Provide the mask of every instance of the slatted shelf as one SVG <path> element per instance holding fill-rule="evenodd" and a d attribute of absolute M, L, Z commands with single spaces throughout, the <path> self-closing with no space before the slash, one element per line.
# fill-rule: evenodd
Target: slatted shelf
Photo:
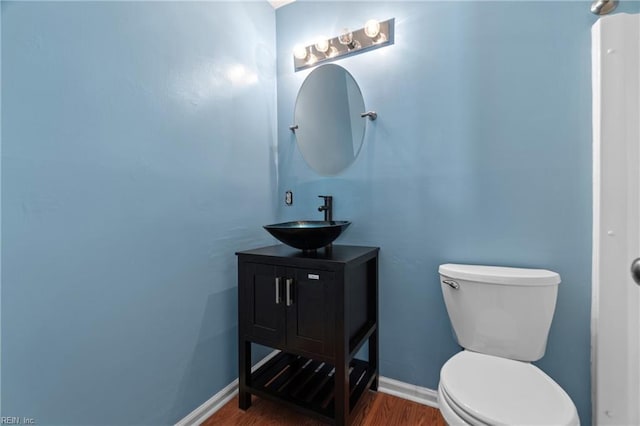
<path fill-rule="evenodd" d="M 315 414 L 321 419 L 334 419 L 334 378 L 335 370 L 332 365 L 297 355 L 281 352 L 252 374 L 249 388 L 258 395 L 295 405 Z M 363 392 L 370 386 L 375 374 L 367 362 L 354 358 L 350 363 L 349 368 L 350 400 L 350 411 L 354 408 Z"/>

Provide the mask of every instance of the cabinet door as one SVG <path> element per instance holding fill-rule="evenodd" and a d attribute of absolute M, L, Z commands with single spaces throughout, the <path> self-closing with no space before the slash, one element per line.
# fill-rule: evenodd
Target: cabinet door
<path fill-rule="evenodd" d="M 289 348 L 311 353 L 316 353 L 331 356 L 334 351 L 335 304 L 333 302 L 337 296 L 335 292 L 335 278 L 333 272 L 319 271 L 304 269 L 287 269 L 287 275 L 290 284 L 285 283 L 285 293 L 287 328 L 287 344 Z M 287 287 L 289 287 L 289 294 L 287 295 Z"/>
<path fill-rule="evenodd" d="M 244 319 L 243 329 L 247 337 L 258 343 L 262 343 L 273 347 L 282 348 L 285 343 L 285 318 L 283 289 L 284 285 L 284 271 L 274 266 L 247 262 L 239 264 L 240 272 L 240 283 L 243 287 L 239 295 L 243 300 L 244 312 L 240 312 L 240 318 Z"/>

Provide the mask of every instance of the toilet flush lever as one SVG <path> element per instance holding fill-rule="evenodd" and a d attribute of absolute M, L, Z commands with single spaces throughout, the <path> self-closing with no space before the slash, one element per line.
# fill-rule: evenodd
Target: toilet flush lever
<path fill-rule="evenodd" d="M 458 290 L 459 289 L 459 285 L 456 281 L 450 280 L 443 280 L 443 283 L 447 285 L 456 290 Z"/>

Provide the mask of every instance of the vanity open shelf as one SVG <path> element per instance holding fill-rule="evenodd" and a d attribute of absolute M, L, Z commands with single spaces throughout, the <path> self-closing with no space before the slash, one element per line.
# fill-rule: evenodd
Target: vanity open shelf
<path fill-rule="evenodd" d="M 335 377 L 335 367 L 328 363 L 317 361 L 298 355 L 281 352 L 251 375 L 251 385 L 247 387 L 248 391 L 256 395 L 279 401 L 320 418 L 330 423 L 334 421 L 335 403 L 334 399 Z M 354 359 L 349 363 L 349 411 L 353 410 L 365 390 L 369 389 L 377 374 L 366 361 Z"/>
<path fill-rule="evenodd" d="M 331 424 L 342 425 L 349 424 L 363 393 L 368 389 L 377 390 L 379 373 L 378 358 L 378 247 L 334 245 L 309 254 L 284 245 L 277 245 L 238 253 L 239 377 L 239 407 L 245 411 L 251 404 L 251 394 L 280 402 Z M 255 372 L 251 373 L 251 343 L 258 343 L 281 351 Z M 369 342 L 367 361 L 354 358 L 365 342 Z"/>

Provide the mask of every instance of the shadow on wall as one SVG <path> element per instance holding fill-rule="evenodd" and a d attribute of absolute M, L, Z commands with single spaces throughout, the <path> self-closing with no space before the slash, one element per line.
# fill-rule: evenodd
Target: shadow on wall
<path fill-rule="evenodd" d="M 212 294 L 208 297 L 203 314 L 199 333 L 187 365 L 185 367 L 178 387 L 173 405 L 165 418 L 174 419 L 175 423 L 190 413 L 184 413 L 184 407 L 191 406 L 194 400 L 203 403 L 221 390 L 215 384 L 220 383 L 230 383 L 237 379 L 238 373 L 237 338 L 238 334 L 237 321 L 237 286 L 223 291 Z M 253 344 L 252 359 L 253 365 L 270 353 L 273 349 Z"/>
<path fill-rule="evenodd" d="M 174 404 L 167 417 L 178 421 L 185 417 L 184 408 L 189 406 L 195 401 L 205 401 L 221 389 L 216 388 L 216 383 L 230 383 L 237 377 L 237 349 L 228 343 L 237 341 L 237 286 L 211 295 L 207 299 L 201 322 L 200 330 L 192 351 L 192 355 L 184 369 L 180 383 L 177 388 Z"/>

